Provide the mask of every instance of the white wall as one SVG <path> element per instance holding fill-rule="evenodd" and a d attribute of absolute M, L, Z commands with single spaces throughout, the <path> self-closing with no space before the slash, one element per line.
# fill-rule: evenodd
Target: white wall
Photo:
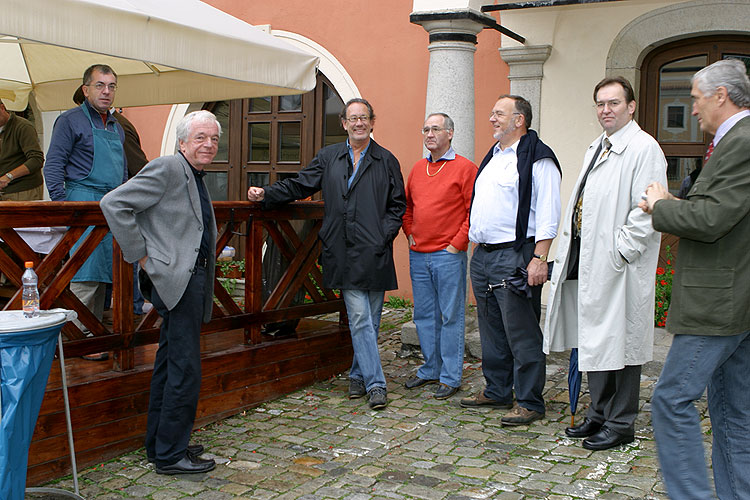
<path fill-rule="evenodd" d="M 527 38 L 526 45 L 552 45 L 551 55 L 544 65 L 544 72 L 540 110 L 533 110 L 539 114 L 542 139 L 553 148 L 563 168 L 562 196 L 564 209 L 581 168 L 583 156 L 589 144 L 602 132 L 593 107 L 593 87 L 605 76 L 606 60 L 611 44 L 622 28 L 637 17 L 649 11 L 681 2 L 677 1 L 634 0 L 625 2 L 616 2 L 563 7 L 534 8 L 501 12 L 501 24 Z M 503 47 L 521 45 L 511 39 L 503 37 Z M 636 88 L 639 82 L 631 82 Z"/>

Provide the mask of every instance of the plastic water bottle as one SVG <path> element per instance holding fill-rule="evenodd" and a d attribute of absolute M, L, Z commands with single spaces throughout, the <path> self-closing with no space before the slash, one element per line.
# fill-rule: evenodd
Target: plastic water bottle
<path fill-rule="evenodd" d="M 29 318 L 38 316 L 39 312 L 39 307 L 38 278 L 33 269 L 33 262 L 27 261 L 29 262 L 25 262 L 25 271 L 22 276 L 23 291 L 22 294 L 22 305 L 24 317 Z"/>

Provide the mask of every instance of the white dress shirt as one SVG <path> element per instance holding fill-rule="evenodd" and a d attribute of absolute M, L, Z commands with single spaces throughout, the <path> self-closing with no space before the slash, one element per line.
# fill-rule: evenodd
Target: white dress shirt
<path fill-rule="evenodd" d="M 478 177 L 475 184 L 475 193 L 470 218 L 469 238 L 472 242 L 495 244 L 516 241 L 516 223 L 519 199 L 518 187 L 519 181 L 516 153 L 520 140 L 503 150 L 497 143 L 492 158 Z M 533 237 L 535 242 L 555 238 L 557 231 L 561 210 L 560 197 L 560 189 L 561 175 L 554 162 L 547 157 L 534 163 L 532 167 L 532 195 L 528 225 L 527 237 Z"/>
<path fill-rule="evenodd" d="M 750 116 L 750 110 L 743 110 L 726 119 L 718 128 L 715 135 L 713 140 L 714 148 L 727 132 L 739 121 L 747 116 Z"/>

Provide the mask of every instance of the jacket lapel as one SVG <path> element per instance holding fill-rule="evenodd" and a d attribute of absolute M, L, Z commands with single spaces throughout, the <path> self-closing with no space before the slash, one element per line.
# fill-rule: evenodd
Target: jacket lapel
<path fill-rule="evenodd" d="M 183 168 L 186 180 L 191 206 L 196 217 L 200 221 L 202 220 L 200 200 L 200 196 L 198 192 L 195 176 L 192 171 L 192 168 L 189 163 L 181 153 L 177 153 L 177 155 Z"/>

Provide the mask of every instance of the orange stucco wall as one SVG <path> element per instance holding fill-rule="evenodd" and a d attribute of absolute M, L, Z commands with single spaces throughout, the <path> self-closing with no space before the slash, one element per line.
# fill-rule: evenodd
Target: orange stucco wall
<path fill-rule="evenodd" d="M 141 141 L 141 147 L 149 160 L 156 158 L 160 155 L 165 126 L 168 117 L 172 106 L 170 105 L 152 106 L 123 109 L 123 114 L 134 124 L 138 131 Z"/>
<path fill-rule="evenodd" d="M 377 115 L 374 134 L 377 141 L 396 155 L 406 178 L 413 164 L 422 154 L 422 137 L 419 131 L 424 119 L 429 58 L 427 33 L 422 27 L 409 22 L 412 5 L 410 0 L 380 0 L 376 2 L 360 0 L 286 0 L 282 2 L 266 2 L 235 0 L 204 0 L 216 7 L 251 24 L 269 25 L 274 29 L 297 33 L 325 47 L 342 64 L 365 98 L 371 102 Z M 498 95 L 509 91 L 508 68 L 499 56 L 500 34 L 490 29 L 479 33 L 475 62 L 476 158 L 481 159 L 493 141 L 487 117 Z M 138 127 L 147 155 L 152 158 L 158 155 L 168 110 L 161 106 L 126 110 L 127 117 Z M 395 242 L 395 258 L 400 288 L 391 294 L 411 297 L 406 238 L 400 235 Z"/>

